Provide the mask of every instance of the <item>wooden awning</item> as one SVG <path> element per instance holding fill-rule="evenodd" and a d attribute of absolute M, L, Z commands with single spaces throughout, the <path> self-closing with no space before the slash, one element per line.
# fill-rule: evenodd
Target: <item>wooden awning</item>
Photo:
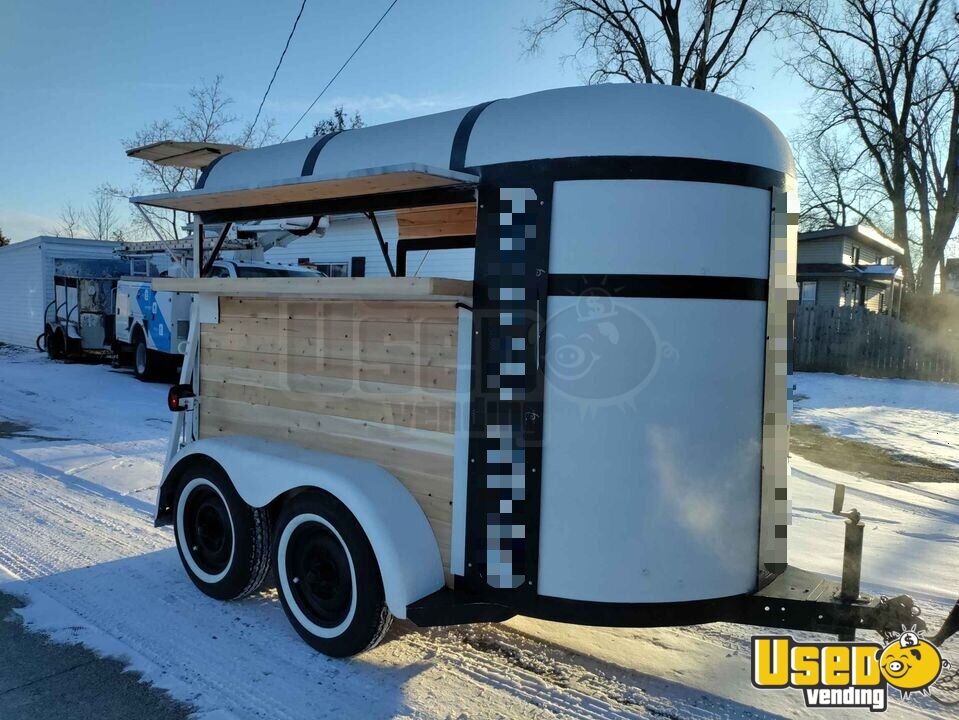
<path fill-rule="evenodd" d="M 200 169 L 204 168 L 221 156 L 244 148 L 240 145 L 220 143 L 173 141 L 166 140 L 130 149 L 126 153 L 129 157 L 153 162 L 159 165 Z"/>
<path fill-rule="evenodd" d="M 478 179 L 475 175 L 416 164 L 406 164 L 385 167 L 361 169 L 342 175 L 308 176 L 270 182 L 254 187 L 235 187 L 220 189 L 205 189 L 130 198 L 133 203 L 194 213 L 221 212 L 237 209 L 277 206 L 411 191 L 436 189 L 475 184 Z"/>

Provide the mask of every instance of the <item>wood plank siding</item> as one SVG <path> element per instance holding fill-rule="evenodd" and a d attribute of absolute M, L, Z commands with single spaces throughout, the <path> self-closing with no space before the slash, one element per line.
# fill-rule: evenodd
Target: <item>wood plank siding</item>
<path fill-rule="evenodd" d="M 476 233 L 476 203 L 468 203 L 429 208 L 416 208 L 396 211 L 399 239 L 412 239 L 472 235 Z"/>
<path fill-rule="evenodd" d="M 200 325 L 200 436 L 250 435 L 370 460 L 394 474 L 420 504 L 435 533 L 447 575 L 450 566 L 458 315 L 454 302 L 448 299 L 417 301 L 234 297 L 219 298 L 219 323 Z"/>

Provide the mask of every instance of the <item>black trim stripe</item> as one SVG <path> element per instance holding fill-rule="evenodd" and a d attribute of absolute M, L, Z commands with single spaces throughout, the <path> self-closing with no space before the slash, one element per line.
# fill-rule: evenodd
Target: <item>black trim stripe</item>
<path fill-rule="evenodd" d="M 217 157 L 203 169 L 199 177 L 196 185 L 194 189 L 200 189 L 204 188 L 207 179 L 214 166 L 230 153 L 225 153 Z"/>
<path fill-rule="evenodd" d="M 313 174 L 320 153 L 327 143 L 341 132 L 338 130 L 331 133 L 321 136 L 311 148 L 304 161 L 301 171 L 301 177 L 309 176 Z"/>
<path fill-rule="evenodd" d="M 576 180 L 667 180 L 726 184 L 765 189 L 785 187 L 786 177 L 784 173 L 772 169 L 744 163 L 694 158 L 663 156 L 585 156 L 521 161 L 465 168 L 469 172 L 478 172 L 483 179 L 509 180 L 517 183 L 522 178 L 537 180 L 547 179 L 554 182 Z"/>
<path fill-rule="evenodd" d="M 451 149 L 449 168 L 455 171 L 463 171 L 465 167 L 465 161 L 470 135 L 475 124 L 483 110 L 497 100 L 492 100 L 474 106 L 462 118 L 455 133 Z"/>
<path fill-rule="evenodd" d="M 768 280 L 742 277 L 687 275 L 659 275 L 613 274 L 603 275 L 549 274 L 548 292 L 550 296 L 579 296 L 596 292 L 613 297 L 733 300 L 767 301 L 768 296 Z"/>

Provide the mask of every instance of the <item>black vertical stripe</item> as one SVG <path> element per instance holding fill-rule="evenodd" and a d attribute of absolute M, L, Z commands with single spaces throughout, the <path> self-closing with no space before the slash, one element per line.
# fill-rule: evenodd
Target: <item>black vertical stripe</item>
<path fill-rule="evenodd" d="M 210 173 L 215 165 L 227 155 L 231 153 L 226 153 L 218 156 L 209 164 L 203 169 L 197 182 L 195 189 L 203 189 Z"/>
<path fill-rule="evenodd" d="M 324 135 L 323 134 L 311 148 L 305 160 L 301 170 L 301 176 L 305 177 L 314 174 L 315 166 L 321 151 L 330 140 L 342 131 L 336 131 Z"/>
<path fill-rule="evenodd" d="M 483 110 L 497 100 L 493 100 L 476 105 L 465 114 L 456 130 L 451 149 L 449 168 L 455 171 L 463 171 L 465 167 L 465 161 L 470 135 L 475 124 Z"/>

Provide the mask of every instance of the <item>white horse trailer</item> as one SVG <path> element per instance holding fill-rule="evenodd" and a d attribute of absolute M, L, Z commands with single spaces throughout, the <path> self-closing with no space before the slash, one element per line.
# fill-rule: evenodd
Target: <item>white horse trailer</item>
<path fill-rule="evenodd" d="M 273 566 L 283 607 L 300 636 L 325 654 L 349 655 L 374 645 L 393 615 L 424 626 L 505 619 L 517 614 L 589 625 L 668 626 L 721 620 L 843 634 L 920 624 L 911 601 L 863 597 L 858 588 L 859 517 L 852 512 L 842 584 L 787 566 L 788 345 L 795 286 L 796 200 L 793 161 L 786 140 L 765 117 L 737 101 L 690 89 L 623 84 L 553 90 L 439 114 L 219 156 L 192 191 L 134 198 L 135 203 L 192 212 L 203 224 L 363 212 L 377 229 L 376 211 L 428 214 L 435 247 L 464 245 L 464 215 L 475 257 L 473 282 L 430 278 L 156 279 L 154 288 L 198 294 L 188 356 L 169 403 L 179 414 L 157 502 L 156 524 L 173 524 L 183 564 L 200 591 L 224 600 L 259 589 Z"/>

